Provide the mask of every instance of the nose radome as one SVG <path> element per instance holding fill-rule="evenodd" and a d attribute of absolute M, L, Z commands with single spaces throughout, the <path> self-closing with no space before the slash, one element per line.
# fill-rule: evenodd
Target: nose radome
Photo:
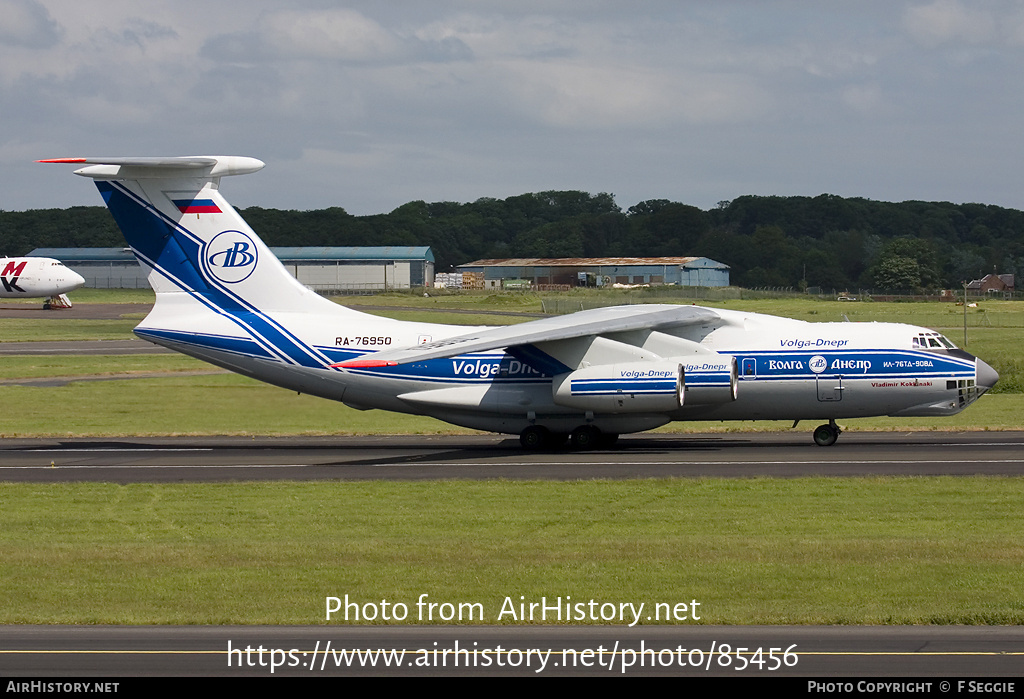
<path fill-rule="evenodd" d="M 998 373 L 988 364 L 979 358 L 976 358 L 976 384 L 986 390 L 991 389 L 999 379 Z"/>

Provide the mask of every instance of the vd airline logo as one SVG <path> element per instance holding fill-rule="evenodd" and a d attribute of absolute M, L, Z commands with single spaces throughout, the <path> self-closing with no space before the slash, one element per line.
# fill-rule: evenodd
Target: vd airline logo
<path fill-rule="evenodd" d="M 257 247 L 250 237 L 239 231 L 230 230 L 221 232 L 205 247 L 204 256 L 207 269 L 214 278 L 226 283 L 238 283 L 248 278 L 255 269 L 258 259 Z"/>
<path fill-rule="evenodd" d="M 820 374 L 826 370 L 828 365 L 826 358 L 820 355 L 815 355 L 809 360 L 808 365 L 811 371 L 816 374 Z"/>

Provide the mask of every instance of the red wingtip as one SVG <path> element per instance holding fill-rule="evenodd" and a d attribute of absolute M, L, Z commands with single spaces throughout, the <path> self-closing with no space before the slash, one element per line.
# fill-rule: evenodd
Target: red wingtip
<path fill-rule="evenodd" d="M 367 359 L 357 359 L 328 365 L 333 368 L 374 368 L 392 366 L 397 366 L 397 362 L 391 361 Z"/>
<path fill-rule="evenodd" d="M 50 159 L 38 160 L 35 162 L 42 163 L 85 163 L 87 159 L 85 158 L 59 158 L 55 159 Z"/>

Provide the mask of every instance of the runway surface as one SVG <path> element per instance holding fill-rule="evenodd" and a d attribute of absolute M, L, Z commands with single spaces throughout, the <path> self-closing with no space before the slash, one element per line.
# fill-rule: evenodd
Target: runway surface
<path fill-rule="evenodd" d="M 138 354 L 176 354 L 170 350 L 146 341 L 135 339 L 127 340 L 63 341 L 0 342 L 0 355 L 27 355 L 38 356 L 61 355 L 115 355 Z"/>
<path fill-rule="evenodd" d="M 817 447 L 806 430 L 778 433 L 624 436 L 614 450 L 526 452 L 513 437 L 489 436 L 294 437 L 279 438 L 241 437 L 6 439 L 0 443 L 0 480 L 27 482 L 109 481 L 117 483 L 246 480 L 338 480 L 529 479 L 559 480 L 676 477 L 724 477 L 728 478 L 825 476 L 1024 475 L 1024 432 L 981 432 L 847 433 L 832 447 Z"/>
<path fill-rule="evenodd" d="M 84 677 L 207 676 L 245 677 L 410 676 L 586 676 L 789 677 L 855 677 L 926 678 L 938 694 L 941 678 L 1016 677 L 1024 661 L 1024 633 L 1014 627 L 780 627 L 670 626 L 644 627 L 572 626 L 527 627 L 521 626 L 360 626 L 331 625 L 315 627 L 20 627 L 5 627 L 0 638 L 0 676 L 30 678 L 67 676 Z"/>
<path fill-rule="evenodd" d="M 63 309 L 43 309 L 43 298 L 35 301 L 0 303 L 0 318 L 60 320 L 66 319 L 105 320 L 114 320 L 128 317 L 140 320 L 152 309 L 153 303 L 73 303 L 73 308 Z"/>

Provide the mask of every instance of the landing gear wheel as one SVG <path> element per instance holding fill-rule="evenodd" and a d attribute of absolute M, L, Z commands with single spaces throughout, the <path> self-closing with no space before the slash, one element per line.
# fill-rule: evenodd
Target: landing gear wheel
<path fill-rule="evenodd" d="M 579 450 L 588 450 L 596 448 L 600 442 L 602 434 L 598 428 L 588 425 L 577 427 L 570 436 L 572 447 Z"/>
<path fill-rule="evenodd" d="M 601 448 L 610 449 L 615 446 L 619 438 L 619 434 L 613 433 L 602 433 L 599 442 Z"/>
<path fill-rule="evenodd" d="M 813 437 L 816 444 L 820 446 L 831 446 L 837 441 L 840 431 L 833 420 L 829 423 L 820 425 L 814 430 Z"/>
<path fill-rule="evenodd" d="M 544 427 L 533 425 L 525 429 L 520 435 L 521 446 L 526 449 L 533 451 L 539 450 L 545 448 L 549 444 L 551 436 L 549 431 Z"/>

